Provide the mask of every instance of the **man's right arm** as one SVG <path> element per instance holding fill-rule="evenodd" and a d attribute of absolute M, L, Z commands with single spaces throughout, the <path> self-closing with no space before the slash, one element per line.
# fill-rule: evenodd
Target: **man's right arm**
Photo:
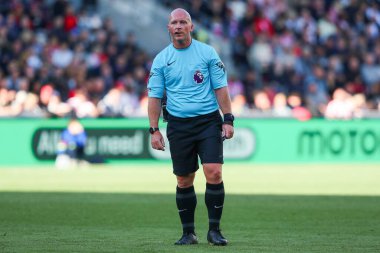
<path fill-rule="evenodd" d="M 153 97 L 149 97 L 148 100 L 148 114 L 150 125 L 150 127 L 157 128 L 158 128 L 158 123 L 161 111 L 161 99 Z M 156 131 L 151 134 L 151 145 L 153 149 L 161 150 L 164 151 L 165 149 L 165 142 L 163 137 L 160 131 Z"/>
<path fill-rule="evenodd" d="M 163 73 L 162 66 L 166 66 L 162 62 L 161 57 L 157 56 L 153 61 L 148 82 L 148 114 L 150 127 L 154 128 L 158 128 L 158 125 L 161 112 L 161 100 L 164 94 L 165 80 Z M 161 150 L 165 150 L 165 144 L 164 139 L 160 131 L 151 131 L 151 145 L 153 149 Z"/>

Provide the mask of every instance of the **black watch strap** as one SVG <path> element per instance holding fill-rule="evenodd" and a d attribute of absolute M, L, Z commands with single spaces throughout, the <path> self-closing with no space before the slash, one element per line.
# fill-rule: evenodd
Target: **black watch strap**
<path fill-rule="evenodd" d="M 224 114 L 224 124 L 228 124 L 232 126 L 234 125 L 234 122 L 235 118 L 233 114 L 231 113 L 228 113 Z"/>
<path fill-rule="evenodd" d="M 157 131 L 159 131 L 159 130 L 158 126 L 157 128 L 151 127 L 149 129 L 150 134 L 152 134 Z"/>

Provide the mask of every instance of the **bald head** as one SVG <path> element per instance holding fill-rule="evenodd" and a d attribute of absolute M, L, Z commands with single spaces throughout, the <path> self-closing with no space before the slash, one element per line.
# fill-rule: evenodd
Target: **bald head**
<path fill-rule="evenodd" d="M 191 43 L 191 32 L 193 31 L 194 27 L 192 23 L 190 14 L 185 10 L 181 8 L 176 8 L 178 9 L 173 10 L 170 15 L 169 17 L 168 28 L 174 47 L 179 48 L 184 48 L 188 47 Z"/>
<path fill-rule="evenodd" d="M 171 19 L 179 17 L 184 17 L 190 21 L 191 22 L 192 22 L 190 14 L 184 9 L 180 8 L 178 8 L 174 10 L 170 13 L 169 17 L 169 21 L 170 23 Z"/>

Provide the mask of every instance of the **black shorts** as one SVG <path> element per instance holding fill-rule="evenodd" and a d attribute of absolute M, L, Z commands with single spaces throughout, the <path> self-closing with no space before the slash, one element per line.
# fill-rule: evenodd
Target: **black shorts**
<path fill-rule="evenodd" d="M 207 163 L 223 163 L 223 141 L 221 136 L 222 132 L 222 118 L 218 110 L 216 111 L 205 115 L 187 118 L 181 118 L 175 117 L 169 114 L 168 117 L 167 136 L 169 141 L 171 155 L 173 166 L 173 173 L 178 176 L 184 176 L 197 171 L 199 167 L 198 162 L 198 155 L 202 164 Z"/>

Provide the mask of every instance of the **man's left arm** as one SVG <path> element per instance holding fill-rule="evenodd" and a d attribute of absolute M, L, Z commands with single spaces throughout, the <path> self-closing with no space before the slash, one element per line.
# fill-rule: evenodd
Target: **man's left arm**
<path fill-rule="evenodd" d="M 224 116 L 224 122 L 222 128 L 222 135 L 227 139 L 233 138 L 234 130 L 233 124 L 234 118 L 231 112 L 232 112 L 231 107 L 231 102 L 229 93 L 228 88 L 227 86 L 224 87 L 216 89 L 215 90 L 216 97 L 220 108 Z"/>

